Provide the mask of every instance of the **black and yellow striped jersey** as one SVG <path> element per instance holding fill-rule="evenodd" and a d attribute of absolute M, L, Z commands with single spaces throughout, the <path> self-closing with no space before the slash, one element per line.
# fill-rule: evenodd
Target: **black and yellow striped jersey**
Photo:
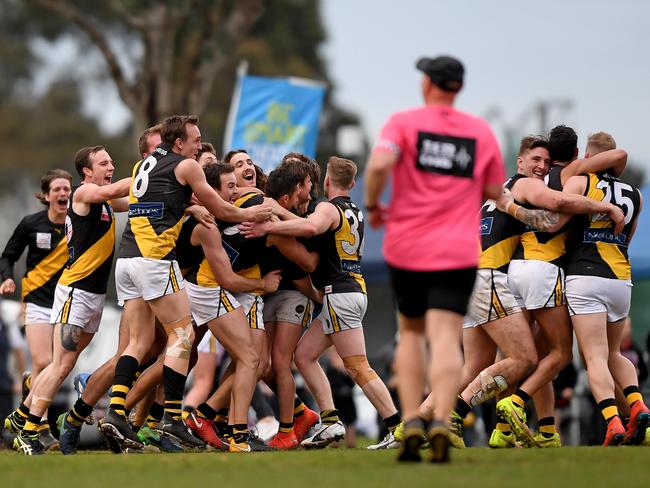
<path fill-rule="evenodd" d="M 262 277 L 262 264 L 265 262 L 268 250 L 265 237 L 247 239 L 240 232 L 237 224 L 221 222 L 219 224 L 221 232 L 222 244 L 231 261 L 232 267 L 234 272 L 243 277 L 248 278 L 257 279 Z M 243 195 L 233 203 L 240 208 L 246 208 L 264 203 L 264 195 L 254 192 Z"/>
<path fill-rule="evenodd" d="M 21 300 L 48 308 L 52 308 L 55 287 L 68 260 L 68 255 L 64 231 L 64 224 L 57 224 L 49 221 L 47 209 L 25 217 L 21 220 L 8 242 L 0 258 L 0 282 L 14 278 L 14 266 L 27 246 L 26 271 L 21 283 Z"/>
<path fill-rule="evenodd" d="M 128 222 L 122 237 L 119 257 L 142 257 L 154 259 L 175 260 L 176 241 L 183 223 L 184 213 L 190 202 L 192 191 L 188 185 L 182 185 L 177 179 L 174 171 L 177 165 L 187 158 L 174 152 L 170 144 L 160 144 L 151 155 L 140 161 L 134 166 L 129 197 Z"/>
<path fill-rule="evenodd" d="M 497 210 L 495 200 L 487 200 L 481 208 L 480 235 L 480 248 L 479 269 L 494 269 L 505 273 L 515 251 L 519 244 L 521 235 L 525 229 L 525 225 L 507 214 Z M 511 189 L 515 182 L 526 175 L 516 174 L 507 180 L 503 187 Z"/>
<path fill-rule="evenodd" d="M 611 175 L 601 173 L 586 175 L 588 181 L 584 195 L 592 199 L 611 203 L 621 208 L 625 215 L 625 225 L 622 232 L 616 236 L 613 231 L 614 225 L 606 214 L 596 214 L 576 216 L 573 220 L 570 239 L 568 245 L 567 275 L 584 275 L 626 280 L 631 279 L 631 269 L 628 252 L 631 231 L 640 211 L 640 194 L 639 190 Z"/>
<path fill-rule="evenodd" d="M 90 212 L 85 216 L 81 216 L 75 213 L 73 209 L 74 194 L 79 187 L 75 187 L 71 193 L 65 227 L 69 260 L 59 280 L 60 284 L 80 289 L 97 294 L 105 294 L 112 265 L 115 243 L 115 220 L 113 210 L 109 202 L 94 203 L 90 204 Z"/>
<path fill-rule="evenodd" d="M 194 246 L 191 242 L 191 236 L 196 226 L 201 224 L 194 218 L 188 215 L 184 220 L 176 245 L 176 258 L 183 277 L 187 279 L 187 275 L 195 270 L 204 258 L 203 250 L 201 246 Z"/>
<path fill-rule="evenodd" d="M 366 292 L 366 286 L 361 269 L 361 262 L 364 245 L 364 221 L 363 214 L 349 197 L 337 197 L 328 201 L 339 211 L 340 221 L 338 227 L 334 230 L 329 230 L 322 234 L 320 241 L 320 259 L 318 267 L 312 276 L 315 285 L 327 293 Z"/>
<path fill-rule="evenodd" d="M 517 259 L 538 260 L 548 262 L 560 266 L 564 266 L 564 258 L 566 250 L 566 242 L 568 235 L 568 229 L 569 223 L 557 231 L 552 233 L 539 231 L 531 227 L 526 227 L 520 238 L 520 244 L 515 253 L 512 259 Z M 562 191 L 562 186 L 560 174 L 564 166 L 558 165 L 552 165 L 545 180 L 548 187 L 557 191 Z M 536 208 L 531 205 L 524 204 L 523 208 Z"/>

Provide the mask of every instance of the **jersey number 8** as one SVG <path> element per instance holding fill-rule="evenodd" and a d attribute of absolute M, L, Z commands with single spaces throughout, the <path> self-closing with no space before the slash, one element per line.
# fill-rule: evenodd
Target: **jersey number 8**
<path fill-rule="evenodd" d="M 136 176 L 132 184 L 132 193 L 134 197 L 141 198 L 146 193 L 149 182 L 149 174 L 155 167 L 158 161 L 155 157 L 150 156 L 141 162 Z"/>

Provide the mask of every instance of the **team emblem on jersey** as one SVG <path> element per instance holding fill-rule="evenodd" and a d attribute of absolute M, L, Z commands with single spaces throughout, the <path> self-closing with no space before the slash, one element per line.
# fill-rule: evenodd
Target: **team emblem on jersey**
<path fill-rule="evenodd" d="M 104 206 L 102 206 L 101 222 L 102 221 L 107 221 L 107 222 L 111 220 L 110 214 L 106 207 Z"/>
<path fill-rule="evenodd" d="M 36 235 L 36 247 L 40 249 L 48 249 L 48 251 L 51 247 L 51 234 L 49 233 L 45 233 L 37 232 Z"/>

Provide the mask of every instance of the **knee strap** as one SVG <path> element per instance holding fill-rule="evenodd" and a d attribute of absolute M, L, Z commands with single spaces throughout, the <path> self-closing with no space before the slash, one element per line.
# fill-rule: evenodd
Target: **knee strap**
<path fill-rule="evenodd" d="M 369 382 L 380 377 L 376 373 L 371 367 L 365 355 L 357 355 L 355 356 L 350 356 L 342 359 L 345 367 L 347 371 L 358 386 L 361 387 L 365 386 Z"/>
<path fill-rule="evenodd" d="M 184 359 L 189 359 L 192 347 L 193 340 L 192 337 L 193 330 L 191 318 L 187 316 L 171 323 L 163 324 L 163 328 L 168 336 L 168 345 L 170 338 L 175 337 L 175 341 L 170 345 L 167 346 L 166 355 L 170 357 L 176 357 Z"/>

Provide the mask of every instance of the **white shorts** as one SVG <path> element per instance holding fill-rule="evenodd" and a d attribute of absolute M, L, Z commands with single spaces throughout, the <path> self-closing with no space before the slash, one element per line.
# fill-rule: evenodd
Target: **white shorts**
<path fill-rule="evenodd" d="M 367 295 L 360 292 L 350 292 L 348 293 L 335 293 L 325 294 L 321 313 L 319 317 L 321 319 L 323 328 L 325 334 L 330 334 L 346 330 L 362 327 L 362 321 L 367 309 Z"/>
<path fill-rule="evenodd" d="M 97 294 L 64 285 L 57 284 L 55 291 L 54 302 L 50 319 L 50 323 L 55 324 L 59 323 L 64 324 L 68 324 L 80 327 L 87 333 L 97 333 L 101 320 L 105 302 L 105 294 Z"/>
<path fill-rule="evenodd" d="M 223 347 L 209 330 L 207 330 L 197 347 L 197 352 L 201 353 L 214 354 L 220 359 L 223 355 L 224 349 Z"/>
<path fill-rule="evenodd" d="M 126 300 L 141 298 L 147 301 L 159 298 L 168 294 L 172 294 L 184 288 L 184 281 L 177 262 L 139 257 L 119 258 L 116 263 L 115 275 L 118 304 L 122 306 Z"/>
<path fill-rule="evenodd" d="M 470 328 L 482 325 L 495 320 L 521 312 L 521 308 L 516 299 L 512 293 L 508 284 L 508 275 L 500 271 L 489 269 L 477 269 L 476 279 L 470 300 L 468 306 L 468 310 L 463 322 L 463 328 Z"/>
<path fill-rule="evenodd" d="M 185 288 L 187 292 L 190 303 L 190 308 L 192 316 L 198 326 L 203 325 L 236 309 L 240 304 L 231 293 L 220 287 L 203 287 L 187 282 Z"/>
<path fill-rule="evenodd" d="M 45 307 L 29 302 L 24 302 L 24 312 L 23 325 L 25 326 L 35 324 L 50 324 L 50 319 L 52 312 L 52 308 Z"/>
<path fill-rule="evenodd" d="M 629 313 L 631 303 L 632 281 L 626 280 L 613 279 L 591 276 L 571 275 L 566 278 L 566 293 L 570 315 L 578 315 L 607 312 L 607 322 L 616 322 L 625 318 Z"/>
<path fill-rule="evenodd" d="M 521 307 L 530 310 L 559 307 L 566 304 L 564 285 L 564 271 L 560 267 L 544 261 L 534 260 L 522 260 L 518 259 L 510 261 L 508 272 L 508 283 L 513 294 Z"/>
<path fill-rule="evenodd" d="M 313 306 L 312 301 L 297 290 L 279 290 L 264 297 L 264 322 L 286 322 L 292 324 L 300 325 L 304 327 L 308 327 L 312 319 Z"/>
<path fill-rule="evenodd" d="M 242 293 L 235 293 L 233 294 L 236 300 L 240 303 L 243 308 L 247 318 L 250 329 L 261 330 L 265 330 L 264 323 L 264 302 L 261 296 L 253 293 L 244 292 Z"/>

